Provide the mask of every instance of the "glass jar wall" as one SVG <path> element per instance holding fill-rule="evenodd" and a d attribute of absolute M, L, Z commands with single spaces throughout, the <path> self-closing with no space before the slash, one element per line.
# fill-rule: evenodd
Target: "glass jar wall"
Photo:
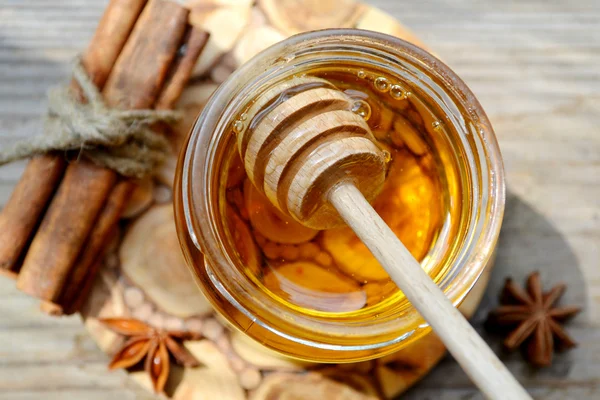
<path fill-rule="evenodd" d="M 199 117 L 181 156 L 176 177 L 176 222 L 185 257 L 202 290 L 223 317 L 235 327 L 266 346 L 293 357 L 324 362 L 344 362 L 375 358 L 410 344 L 428 332 L 428 326 L 400 292 L 347 228 L 322 232 L 303 231 L 268 206 L 247 182 L 236 145 L 236 134 L 252 127 L 252 118 L 245 115 L 255 99 L 274 85 L 298 77 L 318 78 L 338 88 L 355 100 L 352 109 L 366 120 L 382 148 L 391 154 L 386 186 L 373 205 L 455 305 L 459 305 L 491 263 L 504 209 L 504 184 L 501 158 L 491 126 L 477 100 L 461 80 L 445 65 L 426 52 L 399 39 L 369 31 L 349 30 L 328 30 L 296 35 L 262 52 L 230 77 L 215 93 Z"/>

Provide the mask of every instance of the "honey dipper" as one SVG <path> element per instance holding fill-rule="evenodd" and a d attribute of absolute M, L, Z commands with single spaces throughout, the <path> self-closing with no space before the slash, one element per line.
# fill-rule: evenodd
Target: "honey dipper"
<path fill-rule="evenodd" d="M 249 126 L 238 134 L 238 147 L 249 178 L 259 190 L 263 191 L 275 206 L 305 225 L 317 229 L 327 229 L 345 222 L 370 250 L 396 284 L 430 325 L 465 371 L 488 398 L 518 400 L 530 397 L 463 316 L 423 270 L 418 262 L 369 204 L 380 191 L 385 179 L 387 155 L 375 143 L 375 139 L 363 118 L 351 111 L 352 99 L 322 79 L 303 77 L 280 83 L 259 96 L 246 113 Z"/>

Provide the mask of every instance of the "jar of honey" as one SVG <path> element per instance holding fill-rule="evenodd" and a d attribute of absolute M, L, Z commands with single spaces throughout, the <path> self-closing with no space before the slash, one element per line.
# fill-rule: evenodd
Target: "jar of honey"
<path fill-rule="evenodd" d="M 176 223 L 185 257 L 199 285 L 221 316 L 236 328 L 266 346 L 291 357 L 320 362 L 348 362 L 380 357 L 420 340 L 430 329 L 360 240 L 346 226 L 320 232 L 306 227 L 276 209 L 246 176 L 236 137 L 255 126 L 257 118 L 267 118 L 290 95 L 324 86 L 337 88 L 351 98 L 351 110 L 366 121 L 380 146 L 389 156 L 385 186 L 373 203 L 374 208 L 456 306 L 462 303 L 485 271 L 489 271 L 500 228 L 504 206 L 504 177 L 501 157 L 492 128 L 478 101 L 456 74 L 429 53 L 399 39 L 367 30 L 326 30 L 296 35 L 267 49 L 239 69 L 215 92 L 196 122 L 181 155 L 176 178 Z M 297 82 L 279 96 L 262 105 L 257 113 L 248 115 L 257 98 L 276 85 L 293 80 Z M 281 136 L 293 127 L 281 127 Z"/>

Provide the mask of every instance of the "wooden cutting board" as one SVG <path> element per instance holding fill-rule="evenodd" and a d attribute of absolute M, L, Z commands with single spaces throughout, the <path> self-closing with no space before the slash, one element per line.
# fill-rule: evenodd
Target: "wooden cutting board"
<path fill-rule="evenodd" d="M 173 155 L 155 178 L 142 182 L 127 209 L 126 217 L 107 254 L 102 272 L 82 313 L 87 329 L 101 348 L 111 355 L 123 342 L 123 338 L 105 329 L 96 320 L 100 317 L 133 317 L 167 329 L 184 329 L 203 333 L 204 339 L 185 344 L 203 365 L 194 369 L 174 367 L 166 387 L 167 395 L 177 399 L 236 400 L 297 399 L 359 400 L 395 398 L 424 376 L 445 355 L 445 349 L 437 337 L 431 334 L 397 353 L 378 360 L 344 365 L 321 365 L 291 361 L 253 342 L 240 333 L 227 330 L 191 280 L 177 241 L 172 208 L 172 185 L 177 153 L 194 120 L 214 90 L 239 66 L 263 49 L 294 34 L 305 31 L 337 27 L 354 27 L 387 33 L 423 46 L 421 42 L 393 18 L 378 9 L 348 0 L 259 0 L 256 5 L 252 0 L 190 0 L 192 22 L 211 32 L 211 38 L 196 68 L 195 77 L 183 95 L 178 106 L 186 115 L 173 138 Z M 480 301 L 489 278 L 488 274 L 480 280 L 473 294 L 460 310 L 470 317 Z M 151 390 L 150 381 L 143 372 L 134 372 L 130 377 Z"/>

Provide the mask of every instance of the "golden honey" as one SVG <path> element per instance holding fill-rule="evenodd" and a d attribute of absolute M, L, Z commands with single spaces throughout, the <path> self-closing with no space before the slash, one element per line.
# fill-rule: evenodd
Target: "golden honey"
<path fill-rule="evenodd" d="M 373 307 L 393 296 L 402 296 L 385 271 L 365 246 L 347 226 L 321 232 L 305 227 L 274 207 L 264 195 L 247 178 L 238 151 L 232 151 L 226 166 L 228 173 L 223 175 L 221 200 L 226 211 L 226 225 L 244 271 L 255 284 L 278 300 L 307 313 L 343 313 L 356 312 L 366 307 Z M 353 100 L 351 110 L 366 120 L 380 147 L 390 155 L 385 186 L 373 204 L 374 208 L 417 260 L 422 261 L 434 246 L 445 224 L 451 227 L 452 223 L 448 185 L 458 186 L 457 182 L 448 183 L 439 172 L 445 169 L 439 153 L 450 150 L 432 145 L 431 135 L 444 135 L 443 121 L 430 110 L 422 106 L 412 89 L 393 77 L 382 75 L 380 71 L 338 65 L 305 72 L 301 75 L 321 78 L 343 91 Z M 231 129 L 237 135 L 252 127 L 254 121 L 243 112 L 244 117 L 235 119 Z M 434 279 L 443 274 L 442 263 L 430 264 L 425 267 Z M 281 99 L 259 110 L 257 115 L 264 114 L 280 104 Z M 450 243 L 453 237 L 446 235 L 443 240 Z M 314 89 L 311 83 L 304 90 Z M 301 86 L 295 88 L 294 92 L 302 90 Z"/>
<path fill-rule="evenodd" d="M 379 146 L 389 154 L 385 184 L 372 206 L 455 304 L 462 302 L 490 262 L 498 235 L 504 203 L 503 173 L 500 155 L 489 122 L 472 94 L 452 72 L 432 56 L 400 40 L 371 32 L 351 30 L 333 30 L 310 33 L 290 38 L 254 58 L 222 85 L 199 117 L 181 157 L 176 180 L 176 210 L 178 231 L 186 259 L 202 290 L 224 318 L 236 328 L 269 347 L 290 356 L 315 361 L 338 362 L 355 361 L 385 355 L 417 340 L 430 330 L 369 251 L 348 227 L 319 231 L 307 228 L 275 208 L 246 176 L 236 143 L 237 136 L 252 128 L 254 116 L 247 112 L 261 94 L 289 79 L 306 76 L 320 78 L 352 98 L 351 110 L 367 122 Z M 264 115 L 285 99 L 285 94 L 258 111 Z"/>

